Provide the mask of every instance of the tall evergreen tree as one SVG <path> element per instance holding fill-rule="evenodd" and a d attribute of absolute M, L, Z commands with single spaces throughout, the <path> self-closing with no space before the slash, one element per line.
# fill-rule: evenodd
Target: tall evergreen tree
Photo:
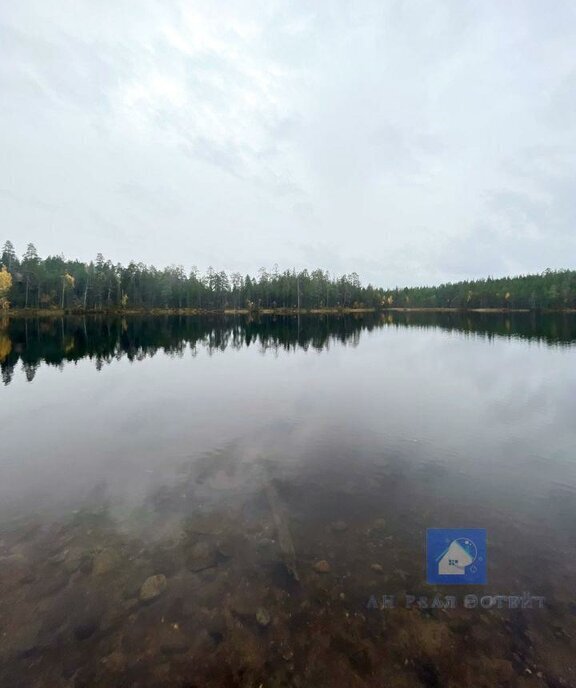
<path fill-rule="evenodd" d="M 11 241 L 7 240 L 4 245 L 2 251 L 1 260 L 2 264 L 6 267 L 9 272 L 16 268 L 18 263 L 17 258 L 16 252 L 14 246 Z"/>

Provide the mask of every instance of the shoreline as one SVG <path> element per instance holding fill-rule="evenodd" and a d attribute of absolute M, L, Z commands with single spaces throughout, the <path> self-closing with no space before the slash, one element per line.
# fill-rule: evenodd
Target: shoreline
<path fill-rule="evenodd" d="M 194 316 L 207 316 L 230 315 L 237 316 L 288 315 L 292 316 L 305 315 L 347 315 L 377 313 L 473 313 L 506 314 L 521 313 L 572 314 L 576 313 L 576 309 L 568 308 L 564 309 L 526 308 L 468 308 L 446 307 L 395 307 L 389 306 L 381 308 L 360 307 L 354 308 L 264 308 L 255 310 L 243 308 L 235 309 L 230 308 L 218 309 L 186 308 L 116 308 L 100 310 L 90 309 L 7 309 L 0 312 L 0 317 L 23 318 L 85 316 L 121 317 L 130 316 L 164 316 L 171 315 Z"/>
<path fill-rule="evenodd" d="M 387 307 L 380 309 L 384 312 L 441 312 L 445 312 L 452 313 L 456 312 L 463 313 L 498 313 L 502 314 L 513 313 L 545 313 L 549 314 L 554 313 L 560 314 L 571 313 L 576 313 L 576 309 L 570 308 L 557 309 L 545 308 L 467 308 L 445 307 L 411 307 L 407 308 L 397 307 Z"/>
<path fill-rule="evenodd" d="M 186 308 L 128 308 L 124 309 L 116 308 L 99 310 L 91 309 L 8 309 L 0 312 L 0 317 L 52 317 L 75 316 L 98 316 L 113 317 L 136 316 L 159 316 L 174 315 L 193 316 L 250 315 L 254 316 L 269 315 L 341 315 L 375 313 L 382 312 L 382 309 L 363 307 L 356 308 L 300 308 L 274 308 L 248 309 L 244 308 L 234 309 L 230 308 L 218 309 Z"/>

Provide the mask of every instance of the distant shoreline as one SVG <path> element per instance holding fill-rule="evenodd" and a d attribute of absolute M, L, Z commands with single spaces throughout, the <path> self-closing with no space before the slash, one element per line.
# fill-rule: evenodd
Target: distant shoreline
<path fill-rule="evenodd" d="M 379 309 L 383 312 L 387 312 L 391 311 L 396 312 L 455 312 L 468 313 L 472 312 L 477 313 L 500 313 L 504 314 L 509 313 L 576 313 L 576 309 L 570 308 L 559 309 L 543 308 L 470 308 L 444 307 L 415 307 L 411 308 L 391 307 Z"/>
<path fill-rule="evenodd" d="M 369 308 L 312 308 L 308 309 L 286 308 L 238 309 L 164 308 L 124 308 L 100 309 L 10 309 L 0 311 L 0 315 L 12 317 L 41 317 L 50 316 L 54 317 L 67 316 L 97 315 L 106 316 L 150 316 L 173 315 L 195 316 L 218 315 L 299 315 L 310 315 L 331 314 L 335 315 L 373 313 L 380 312 L 381 309 Z"/>
<path fill-rule="evenodd" d="M 100 310 L 88 309 L 8 309 L 0 312 L 0 317 L 51 317 L 95 315 L 120 317 L 129 316 L 162 316 L 171 315 L 194 316 L 219 315 L 251 315 L 255 316 L 268 315 L 348 315 L 374 313 L 474 313 L 509 314 L 518 313 L 555 313 L 559 314 L 576 313 L 576 309 L 478 308 L 471 309 L 451 307 L 384 307 L 380 308 L 312 308 L 307 309 L 287 308 L 236 309 L 166 308 L 131 308 L 121 309 L 117 308 Z"/>

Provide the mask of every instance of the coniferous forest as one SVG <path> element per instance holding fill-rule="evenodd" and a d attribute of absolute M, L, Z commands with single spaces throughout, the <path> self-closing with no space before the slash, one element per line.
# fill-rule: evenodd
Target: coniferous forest
<path fill-rule="evenodd" d="M 257 276 L 243 275 L 237 272 L 228 273 L 209 268 L 204 275 L 194 268 L 188 272 L 181 266 L 174 265 L 161 269 L 132 261 L 126 266 L 115 264 L 98 254 L 95 260 L 87 263 L 58 256 L 40 257 L 34 245 L 29 243 L 22 257 L 18 257 L 12 242 L 4 243 L 0 260 L 0 308 L 7 309 L 98 311 L 152 309 L 248 310 L 271 309 L 347 309 L 356 308 L 379 309 L 399 308 L 506 309 L 576 309 L 576 270 L 546 270 L 540 274 L 468 281 L 431 286 L 386 289 L 369 285 L 363 286 L 357 273 L 334 277 L 324 270 L 272 270 L 260 269 Z"/>

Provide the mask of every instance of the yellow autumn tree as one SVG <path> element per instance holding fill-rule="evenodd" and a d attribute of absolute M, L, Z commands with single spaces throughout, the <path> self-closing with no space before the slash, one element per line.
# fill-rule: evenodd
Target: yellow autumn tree
<path fill-rule="evenodd" d="M 5 310 L 9 308 L 9 302 L 7 297 L 10 290 L 12 286 L 12 276 L 4 266 L 0 271 L 0 309 Z"/>
<path fill-rule="evenodd" d="M 66 287 L 71 287 L 72 289 L 75 285 L 75 279 L 71 274 L 65 273 L 62 278 L 62 290 L 61 307 L 64 308 L 65 302 L 65 293 Z"/>

